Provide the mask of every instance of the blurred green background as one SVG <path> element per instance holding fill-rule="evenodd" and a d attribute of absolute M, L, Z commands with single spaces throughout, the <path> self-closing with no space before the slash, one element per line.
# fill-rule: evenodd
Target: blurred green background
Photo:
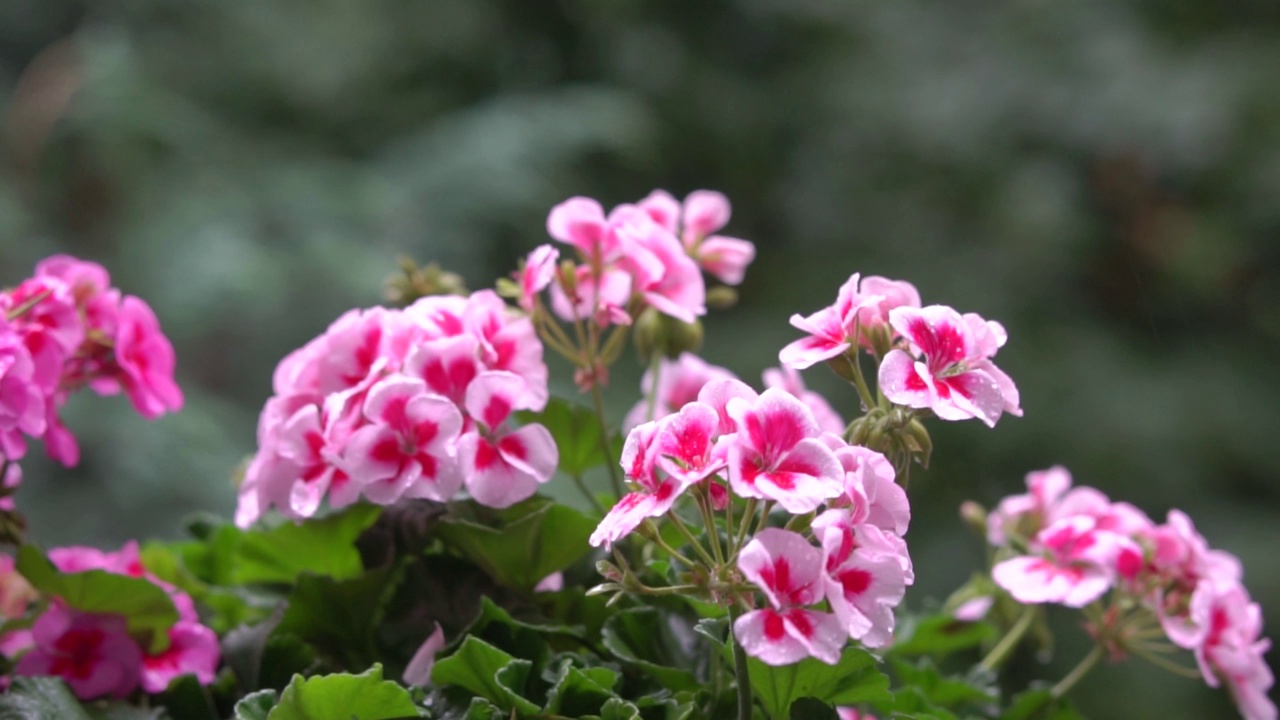
<path fill-rule="evenodd" d="M 795 333 L 786 318 L 827 305 L 852 271 L 911 279 L 925 298 L 1005 322 L 1012 338 L 997 361 L 1020 385 L 1026 418 L 1005 418 L 993 432 L 975 422 L 934 426 L 935 466 L 913 477 L 912 551 L 920 574 L 911 605 L 944 596 L 980 562 L 981 546 L 954 514 L 962 498 L 993 502 L 1020 489 L 1024 472 L 1062 462 L 1085 482 L 1161 516 L 1172 506 L 1187 509 L 1212 544 L 1243 556 L 1249 587 L 1274 627 L 1280 627 L 1280 565 L 1275 558 L 1280 499 L 1280 56 L 1280 6 L 1270 0 L 963 3 L 730 0 L 697 2 L 464 0 L 4 0 L 0 15 L 0 282 L 19 282 L 43 255 L 67 251 L 105 263 L 119 286 L 150 301 L 175 344 L 186 410 L 148 425 L 120 399 L 75 398 L 65 412 L 85 451 L 82 466 L 66 472 L 33 453 L 19 501 L 29 511 L 36 540 L 113 545 L 133 536 L 176 536 L 190 511 L 232 511 L 231 469 L 253 450 L 255 424 L 275 363 L 349 307 L 376 304 L 398 254 L 438 261 L 483 288 L 543 241 L 546 210 L 571 194 L 593 195 L 608 205 L 641 198 L 653 188 L 724 190 L 735 204 L 729 233 L 754 240 L 760 250 L 737 309 L 708 317 L 705 356 L 754 382 Z M 1079 704 L 1092 717 L 1231 717 L 1224 696 L 1133 661 L 1086 681 Z M 1080 631 L 1064 620 L 1061 651 L 1047 669 L 1023 655 L 1017 672 L 1056 678 L 1084 651 Z M 616 418 L 635 400 L 637 372 L 620 368 L 610 394 Z M 848 415 L 855 398 L 819 368 L 806 377 Z"/>

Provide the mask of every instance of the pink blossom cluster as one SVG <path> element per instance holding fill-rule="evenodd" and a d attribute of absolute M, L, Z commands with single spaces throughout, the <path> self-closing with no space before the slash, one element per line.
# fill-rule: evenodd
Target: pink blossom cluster
<path fill-rule="evenodd" d="M 739 379 L 734 373 L 726 368 L 708 363 L 693 353 L 684 352 L 675 360 L 661 359 L 657 368 L 656 391 L 651 418 L 648 399 L 642 399 L 627 414 L 622 427 L 628 431 L 650 419 L 658 420 L 673 413 L 696 400 L 703 387 L 715 380 Z M 844 433 L 845 424 L 842 418 L 821 395 L 807 389 L 799 373 L 791 368 L 770 368 L 763 373 L 764 387 L 782 389 L 799 399 L 811 410 L 822 431 L 837 434 Z M 644 372 L 641 383 L 642 395 L 654 390 L 654 370 Z"/>
<path fill-rule="evenodd" d="M 734 630 L 748 653 L 772 664 L 789 664 L 809 655 L 834 664 L 844 643 L 850 638 L 878 648 L 890 642 L 894 621 L 893 610 L 914 578 L 904 539 L 910 516 L 906 494 L 894 481 L 894 469 L 882 454 L 844 442 L 838 435 L 823 431 L 810 407 L 781 387 L 758 393 L 737 379 L 723 378 L 706 383 L 693 401 L 661 419 L 636 426 L 627 436 L 621 466 L 636 490 L 619 499 L 590 538 L 591 545 L 608 547 L 640 526 L 645 520 L 666 515 L 685 491 L 702 485 L 715 508 L 724 509 L 735 497 L 764 502 L 796 515 L 820 512 L 811 524 L 812 541 L 798 533 L 772 528 L 763 530 L 744 547 L 736 564 L 743 577 L 760 588 L 771 607 L 748 613 L 738 620 Z M 830 612 L 813 608 L 825 602 Z"/>
<path fill-rule="evenodd" d="M 48 606 L 29 629 L 7 633 L 0 641 L 0 651 L 15 661 L 16 675 L 61 677 L 80 699 L 127 696 L 139 688 L 148 693 L 163 692 L 174 678 L 192 673 L 202 685 L 212 683 L 221 657 L 218 640 L 214 631 L 199 622 L 191 597 L 148 573 L 141 564 L 136 543 L 130 542 L 117 552 L 106 552 L 84 547 L 69 547 L 51 550 L 48 556 L 62 573 L 74 573 L 96 570 L 146 579 L 167 591 L 178 612 L 179 620 L 168 629 L 168 648 L 155 654 L 128 632 L 126 617 L 118 615 L 83 612 L 67 606 L 60 598 L 51 598 Z M 3 609 L 8 616 L 20 616 L 36 595 L 27 585 L 20 608 L 16 606 Z M 12 573 L 12 559 L 6 559 L 4 586 L 22 590 L 21 577 Z"/>
<path fill-rule="evenodd" d="M 944 420 L 978 419 L 992 427 L 1003 413 L 1022 415 L 1018 391 L 1012 380 L 991 361 L 1008 338 L 1003 326 L 973 313 L 961 314 L 947 305 L 922 306 L 917 289 L 908 282 L 855 274 L 840 289 L 836 303 L 809 316 L 793 315 L 791 324 L 809 335 L 784 347 L 779 356 L 784 366 L 800 369 L 846 356 L 853 362 L 860 346 L 874 351 L 880 361 L 878 376 L 879 388 L 891 402 L 911 408 L 928 409 Z"/>
<path fill-rule="evenodd" d="M 550 245 L 539 246 L 529 255 L 519 277 L 522 308 L 532 312 L 538 294 L 549 286 L 551 309 L 564 321 L 592 320 L 600 327 L 631 324 L 633 313 L 646 306 L 689 324 L 706 311 L 706 287 L 700 269 L 733 286 L 740 283 L 756 252 L 749 241 L 715 234 L 729 222 L 732 208 L 724 195 L 714 191 L 696 190 L 681 203 L 665 191 L 656 190 L 638 203 L 618 205 L 606 214 L 598 201 L 584 197 L 573 197 L 552 208 L 547 220 L 549 236 L 578 250 L 578 262 L 568 269 L 557 265 L 560 252 Z"/>
<path fill-rule="evenodd" d="M 1262 656 L 1271 644 L 1261 636 L 1261 611 L 1242 584 L 1242 567 L 1236 556 L 1210 548 L 1186 514 L 1172 509 L 1163 524 L 1154 523 L 1145 513 L 1130 504 L 1110 501 L 1102 492 L 1090 487 L 1074 487 L 1067 469 L 1056 467 L 1027 475 L 1028 493 L 1006 497 L 988 517 L 988 541 L 1016 554 L 993 567 L 993 580 L 1022 603 L 1053 603 L 1082 608 L 1112 590 L 1130 597 L 1155 616 L 1170 642 L 1194 653 L 1205 680 L 1213 688 L 1226 683 L 1244 717 L 1251 720 L 1276 718 L 1276 707 L 1266 696 L 1274 680 Z M 1114 652 L 1124 652 L 1122 637 Z"/>
<path fill-rule="evenodd" d="M 404 498 L 451 499 L 465 485 L 474 499 L 490 507 L 505 507 L 531 496 L 555 471 L 559 454 L 547 428 L 534 423 L 515 428 L 511 415 L 520 410 L 541 410 L 549 399 L 542 345 L 529 318 L 509 308 L 495 292 L 485 290 L 466 296 L 428 296 L 401 310 L 378 308 L 348 311 L 319 336 L 281 361 L 273 376 L 274 395 L 266 403 L 258 424 L 258 452 L 248 467 L 240 489 L 236 523 L 247 527 L 274 506 L 286 517 L 300 519 L 314 515 L 326 499 L 331 507 L 345 507 L 361 498 L 385 506 Z"/>
<path fill-rule="evenodd" d="M 0 293 L 0 460 L 17 461 L 27 453 L 27 438 L 42 438 L 49 456 L 69 467 L 80 461 L 77 440 L 61 421 L 58 414 L 71 393 L 86 386 L 102 396 L 124 392 L 141 416 L 151 419 L 183 407 L 183 395 L 174 380 L 175 353 L 147 302 L 112 287 L 109 275 L 102 265 L 59 254 L 38 263 L 34 276 Z M 17 469 L 14 465 L 4 480 L 8 484 L 17 484 Z"/>

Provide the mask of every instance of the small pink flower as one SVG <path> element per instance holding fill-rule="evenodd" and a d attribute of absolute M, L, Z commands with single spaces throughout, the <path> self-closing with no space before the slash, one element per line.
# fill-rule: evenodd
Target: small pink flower
<path fill-rule="evenodd" d="M 621 465 L 627 478 L 638 486 L 639 490 L 623 496 L 607 513 L 589 539 L 589 545 L 610 548 L 613 543 L 629 534 L 646 519 L 665 515 L 677 500 L 693 482 L 687 475 L 673 476 L 659 472 L 658 460 L 663 431 L 663 421 L 642 424 L 631 430 L 625 442 L 621 458 Z"/>
<path fill-rule="evenodd" d="M 143 300 L 127 295 L 120 304 L 117 335 L 115 339 L 115 360 L 119 368 L 119 381 L 139 414 L 148 419 L 153 419 L 165 413 L 180 410 L 183 405 L 183 394 L 174 380 L 175 355 L 172 346 L 160 329 L 159 323 L 151 309 Z"/>
<path fill-rule="evenodd" d="M 779 389 L 768 389 L 753 402 L 738 398 L 729 401 L 727 408 L 736 425 L 738 435 L 728 450 L 729 483 L 734 492 L 741 497 L 765 498 L 776 501 L 790 512 L 798 514 L 814 511 L 824 501 L 842 494 L 844 473 L 835 455 L 818 439 L 819 429 L 811 411 L 796 398 Z"/>
<path fill-rule="evenodd" d="M 952 613 L 952 617 L 963 622 L 977 622 L 986 616 L 994 604 L 996 598 L 992 595 L 984 595 L 969 599 L 959 605 Z"/>
<path fill-rule="evenodd" d="M 694 402 L 686 405 L 677 413 L 664 418 L 659 424 L 655 451 L 658 465 L 669 475 L 688 485 L 705 479 L 724 468 L 726 460 L 714 453 L 719 419 L 714 409 L 702 403 Z"/>
<path fill-rule="evenodd" d="M 911 581 L 906 573 L 911 564 L 904 545 L 894 536 L 886 534 L 873 526 L 851 524 L 842 510 L 830 510 L 815 519 L 812 527 L 822 543 L 824 572 L 822 579 L 825 595 L 846 633 L 869 647 L 884 647 L 892 641 L 895 619 L 893 610 L 903 599 L 906 587 Z"/>
<path fill-rule="evenodd" d="M 659 312 L 687 323 L 693 323 L 697 317 L 706 313 L 706 293 L 705 284 L 697 265 L 685 252 L 678 238 L 646 218 L 644 222 L 636 221 L 624 223 L 618 230 L 623 256 L 621 265 L 633 276 L 632 291 L 641 294 L 647 303 Z"/>
<path fill-rule="evenodd" d="M 64 361 L 76 352 L 85 338 L 85 331 L 69 285 L 59 279 L 48 276 L 31 278 L 6 293 L 0 293 L 0 315 L 5 315 L 23 307 L 28 307 L 20 316 L 13 319 L 12 326 L 19 332 L 30 355 L 34 368 L 33 376 L 36 384 L 46 396 L 56 391 L 62 377 Z"/>
<path fill-rule="evenodd" d="M 363 414 L 368 423 L 354 432 L 346 443 L 342 465 L 366 498 L 378 504 L 392 504 L 402 497 L 425 498 L 441 502 L 449 500 L 461 486 L 461 479 L 456 468 L 454 447 L 463 424 L 462 416 L 455 405 L 446 398 L 430 393 L 422 380 L 402 375 L 393 375 L 375 384 L 370 390 L 363 406 Z"/>
<path fill-rule="evenodd" d="M 34 380 L 35 365 L 20 335 L 0 316 L 0 449 L 8 460 L 19 460 L 25 452 L 26 444 L 22 436 L 40 437 L 46 431 L 46 397 Z"/>
<path fill-rule="evenodd" d="M 414 654 L 406 667 L 402 676 L 402 681 L 408 686 L 425 687 L 431 685 L 431 672 L 434 665 L 436 655 L 445 647 L 446 643 L 443 631 L 440 625 L 436 623 L 433 631 Z"/>
<path fill-rule="evenodd" d="M 465 409 L 475 426 L 458 440 L 458 454 L 464 481 L 473 498 L 485 506 L 504 508 L 532 496 L 540 485 L 548 481 L 558 465 L 558 449 L 549 431 L 541 424 L 529 424 L 511 431 L 505 425 L 513 411 L 531 408 L 537 401 L 530 393 L 526 382 L 518 375 L 501 371 L 487 371 L 479 375 L 467 390 Z"/>
<path fill-rule="evenodd" d="M 1114 559 L 1121 545 L 1121 538 L 1110 532 L 1099 530 L 1094 519 L 1084 516 L 1073 516 L 1054 523 L 1037 534 L 1032 549 L 1042 551 L 1042 555 L 1016 557 L 997 564 L 992 571 L 993 580 L 1019 601 L 1025 603 L 1058 603 L 1071 607 L 1082 607 L 1105 593 L 1114 582 Z"/>
<path fill-rule="evenodd" d="M 822 600 L 822 552 L 796 533 L 768 527 L 759 533 L 744 547 L 739 556 L 738 566 L 744 577 L 762 590 L 772 607 L 746 613 L 734 622 L 734 635 L 748 654 L 768 664 L 777 666 L 795 663 L 807 657 L 814 657 L 829 664 L 837 664 L 846 636 L 838 619 L 831 614 L 803 609 Z"/>
<path fill-rule="evenodd" d="M 879 371 L 879 385 L 891 402 L 915 408 L 928 408 L 944 420 L 978 419 L 993 427 L 1003 412 L 1021 416 L 1018 394 L 1011 380 L 989 360 L 1006 339 L 1003 328 L 974 314 L 962 316 L 950 307 L 935 305 L 921 309 L 900 307 L 890 311 L 890 323 L 922 354 L 923 360 L 917 360 L 905 350 L 895 349 L 886 354 Z"/>
<path fill-rule="evenodd" d="M 610 259 L 616 250 L 616 240 L 609 228 L 609 223 L 600 204 L 592 199 L 578 196 L 569 199 L 557 205 L 550 211 L 547 221 L 547 232 L 552 238 L 576 247 L 587 258 Z"/>
<path fill-rule="evenodd" d="M 840 706 L 836 708 L 838 720 L 877 720 L 874 716 L 868 713 L 861 712 L 855 708 L 846 706 Z"/>
<path fill-rule="evenodd" d="M 141 686 L 147 693 L 157 693 L 165 691 L 172 680 L 182 675 L 193 674 L 201 685 L 207 685 L 213 682 L 220 657 L 220 648 L 216 634 L 209 628 L 194 622 L 179 622 L 169 629 L 170 644 L 166 650 L 155 655 L 146 655 L 142 658 L 141 675 Z"/>
<path fill-rule="evenodd" d="M 1270 641 L 1260 637 L 1262 625 L 1261 610 L 1257 603 L 1252 602 L 1244 588 L 1237 583 L 1207 581 L 1198 587 L 1192 600 L 1192 613 L 1206 630 L 1202 643 L 1196 650 L 1196 658 L 1206 682 L 1213 688 L 1225 683 L 1245 720 L 1276 720 L 1277 709 L 1268 692 L 1274 684 L 1274 678 L 1263 656 L 1270 649 Z"/>
<path fill-rule="evenodd" d="M 648 418 L 649 404 L 647 399 L 643 399 L 631 409 L 623 423 L 624 429 L 628 430 L 650 420 L 658 420 L 677 411 L 689 403 L 697 400 L 703 387 L 714 380 L 735 379 L 734 374 L 725 368 L 709 364 L 695 354 L 684 352 L 675 361 L 664 358 L 659 361 L 657 390 L 652 418 Z M 647 395 L 653 387 L 653 370 L 647 370 L 641 378 L 641 395 Z"/>
<path fill-rule="evenodd" d="M 625 310 L 631 297 L 633 280 L 630 274 L 615 267 L 604 268 L 597 276 L 589 265 L 579 265 L 574 272 L 574 291 L 572 295 L 567 294 L 562 284 L 557 282 L 550 287 L 551 310 L 564 322 L 574 322 L 578 320 L 594 320 L 602 315 L 611 320 L 626 315 Z"/>
<path fill-rule="evenodd" d="M 552 245 L 541 245 L 533 250 L 527 258 L 524 267 L 519 271 L 518 275 L 521 291 L 519 302 L 520 307 L 527 312 L 533 312 L 536 296 L 551 284 L 556 272 L 559 253 Z"/>
<path fill-rule="evenodd" d="M 32 629 L 34 647 L 20 658 L 15 668 L 15 674 L 30 676 L 54 676 L 62 678 L 80 699 L 90 699 L 103 696 L 124 697 L 138 686 L 142 652 L 128 634 L 126 619 L 118 615 L 100 615 L 78 612 L 53 604 L 37 619 Z"/>

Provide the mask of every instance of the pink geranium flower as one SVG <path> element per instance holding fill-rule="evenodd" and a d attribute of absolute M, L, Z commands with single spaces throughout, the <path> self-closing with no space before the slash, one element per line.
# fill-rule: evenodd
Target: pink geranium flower
<path fill-rule="evenodd" d="M 766 369 L 762 375 L 765 388 L 780 388 L 794 396 L 811 409 L 821 431 L 827 433 L 842 434 L 845 430 L 845 422 L 826 400 L 818 393 L 808 390 L 798 370 L 787 366 L 779 368 Z"/>
<path fill-rule="evenodd" d="M 902 307 L 890 311 L 890 323 L 922 355 L 919 360 L 906 350 L 894 349 L 886 355 L 879 369 L 879 384 L 884 393 L 892 402 L 914 408 L 928 408 L 944 420 L 978 419 L 993 427 L 1003 412 L 1021 416 L 1017 390 L 1010 379 L 989 360 L 1005 341 L 1005 330 L 997 323 L 989 322 L 974 314 L 962 316 L 950 307 L 935 305 L 921 309 Z"/>
<path fill-rule="evenodd" d="M 446 645 L 443 629 L 437 622 L 433 631 L 418 649 L 410 660 L 403 673 L 402 679 L 405 684 L 410 686 L 425 687 L 431 684 L 431 671 L 434 665 L 436 656 Z"/>
<path fill-rule="evenodd" d="M 26 443 L 23 436 L 40 437 L 46 431 L 46 397 L 35 381 L 35 365 L 21 337 L 0 315 L 0 454 L 10 460 L 20 459 L 25 453 Z"/>
<path fill-rule="evenodd" d="M 183 405 L 183 394 L 174 379 L 175 356 L 172 346 L 161 330 L 155 315 L 145 301 L 128 295 L 121 301 L 118 318 L 118 331 L 115 341 L 115 361 L 119 368 L 119 381 L 138 413 L 147 419 L 153 419 L 165 413 L 180 410 Z"/>
<path fill-rule="evenodd" d="M 1192 601 L 1192 613 L 1206 631 L 1200 646 L 1196 648 L 1196 658 L 1206 682 L 1213 688 L 1225 683 L 1245 720 L 1276 720 L 1278 708 L 1267 695 L 1274 683 L 1274 678 L 1263 656 L 1270 649 L 1270 641 L 1260 637 L 1262 625 L 1261 610 L 1257 603 L 1252 602 L 1244 588 L 1237 583 L 1207 581 L 1198 587 Z"/>
<path fill-rule="evenodd" d="M 639 489 L 620 498 L 601 521 L 589 540 L 591 546 L 609 548 L 613 543 L 629 534 L 646 519 L 666 514 L 686 489 L 696 481 L 689 473 L 675 476 L 660 472 L 658 461 L 660 449 L 663 443 L 663 424 L 667 421 L 657 421 L 642 424 L 631 430 L 624 444 L 621 463 L 625 476 Z"/>
<path fill-rule="evenodd" d="M 1036 536 L 1032 549 L 1039 551 L 1040 555 L 1016 557 L 999 563 L 992 570 L 993 580 L 1022 603 L 1058 603 L 1071 607 L 1081 607 L 1098 598 L 1110 588 L 1114 580 L 1114 560 L 1124 540 L 1113 533 L 1098 529 L 1095 519 L 1085 516 L 1071 516 L 1048 526 Z"/>
<path fill-rule="evenodd" d="M 838 662 L 846 636 L 838 619 L 832 614 L 804 609 L 822 600 L 824 593 L 822 582 L 822 552 L 796 533 L 768 527 L 759 533 L 744 547 L 739 556 L 738 566 L 744 577 L 762 590 L 772 607 L 746 613 L 734 622 L 734 635 L 747 653 L 771 665 L 788 665 L 811 656 L 830 664 Z"/>
<path fill-rule="evenodd" d="M 521 292 L 519 299 L 519 306 L 527 312 L 533 312 L 536 296 L 551 284 L 557 270 L 557 263 L 559 259 L 559 252 L 553 246 L 544 244 L 534 249 L 528 256 L 523 267 L 517 274 Z"/>
<path fill-rule="evenodd" d="M 141 650 L 128 634 L 125 617 L 115 615 L 100 615 L 79 612 L 54 604 L 37 619 L 32 629 L 34 647 L 20 658 L 15 668 L 16 674 L 30 676 L 54 676 L 62 678 L 80 699 L 90 699 L 104 696 L 125 697 L 137 687 L 140 679 Z"/>
<path fill-rule="evenodd" d="M 172 680 L 182 675 L 193 674 L 201 685 L 208 685 L 213 681 L 220 658 L 220 648 L 216 634 L 209 628 L 194 622 L 178 622 L 169 631 L 170 644 L 166 650 L 154 655 L 146 655 L 142 658 L 141 673 L 141 685 L 146 692 L 157 693 L 165 691 Z"/>
<path fill-rule="evenodd" d="M 910 584 L 906 571 L 910 564 L 904 544 L 895 542 L 896 536 L 887 535 L 874 526 L 854 525 L 845 511 L 831 509 L 814 520 L 813 529 L 822 542 L 824 573 L 822 580 L 826 597 L 848 636 L 870 647 L 884 647 L 892 641 L 895 619 L 893 609 L 903 600 L 906 585 Z"/>
<path fill-rule="evenodd" d="M 458 441 L 458 454 L 464 481 L 473 498 L 488 507 L 503 508 L 532 496 L 540 485 L 548 481 L 558 465 L 558 449 L 549 431 L 541 424 L 528 424 L 512 431 L 505 424 L 514 411 L 533 408 L 540 400 L 530 392 L 524 379 L 512 372 L 488 371 L 478 375 L 467 390 L 465 406 L 472 426 Z"/>
<path fill-rule="evenodd" d="M 706 293 L 705 284 L 697 265 L 685 252 L 678 239 L 660 226 L 648 220 L 646 215 L 643 220 L 636 219 L 623 223 L 618 230 L 623 255 L 621 266 L 629 272 L 633 279 L 632 291 L 641 294 L 647 303 L 661 313 L 687 323 L 693 323 L 697 317 L 706 313 Z"/>
<path fill-rule="evenodd" d="M 824 501 L 842 494 L 844 472 L 834 454 L 819 438 L 820 430 L 809 408 L 793 396 L 779 389 L 769 389 L 752 402 L 739 398 L 728 400 L 727 411 L 736 424 L 737 436 L 728 449 L 729 484 L 739 497 L 773 499 L 790 512 L 798 514 L 813 511 Z"/>
<path fill-rule="evenodd" d="M 354 432 L 346 443 L 343 465 L 364 496 L 379 504 L 390 504 L 402 497 L 425 498 L 443 502 L 451 498 L 462 485 L 455 463 L 455 444 L 463 424 L 462 416 L 455 405 L 446 398 L 430 393 L 422 380 L 402 375 L 394 375 L 375 384 L 370 390 L 363 406 L 363 414 L 368 423 Z"/>

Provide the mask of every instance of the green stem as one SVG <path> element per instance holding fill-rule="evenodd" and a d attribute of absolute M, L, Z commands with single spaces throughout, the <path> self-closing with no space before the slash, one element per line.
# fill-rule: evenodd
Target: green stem
<path fill-rule="evenodd" d="M 716 562 L 702 545 L 696 539 L 674 510 L 670 510 L 667 515 L 679 531 L 693 547 L 701 559 L 706 563 L 709 568 L 718 566 Z"/>
<path fill-rule="evenodd" d="M 608 513 L 605 509 L 589 490 L 580 474 L 574 473 L 571 478 L 580 491 L 597 512 L 603 515 Z"/>
<path fill-rule="evenodd" d="M 1037 607 L 1033 605 L 1026 605 L 1023 609 L 1021 614 L 1007 633 L 993 649 L 983 658 L 978 667 L 985 671 L 993 671 L 1006 661 L 1008 657 L 1018 645 L 1032 625 L 1037 613 Z"/>
<path fill-rule="evenodd" d="M 31 297 L 27 301 L 13 309 L 6 315 L 6 320 L 12 321 L 20 317 L 29 311 L 42 301 L 51 295 L 52 290 L 44 290 Z"/>
<path fill-rule="evenodd" d="M 853 371 L 855 387 L 863 406 L 864 412 L 868 411 L 876 406 L 875 402 L 863 375 L 861 364 L 857 355 L 853 357 L 845 356 Z"/>
<path fill-rule="evenodd" d="M 697 497 L 697 501 L 705 523 L 707 532 L 711 539 L 711 545 L 716 561 L 716 568 L 724 566 L 724 555 L 720 540 L 719 534 L 709 500 L 705 493 L 699 493 Z"/>
<path fill-rule="evenodd" d="M 667 553 L 672 557 L 690 567 L 694 566 L 694 562 L 670 546 L 662 537 L 656 526 L 649 520 L 645 520 L 646 524 L 651 530 L 653 538 L 653 542 L 661 549 Z"/>
<path fill-rule="evenodd" d="M 1105 655 L 1105 651 L 1102 645 L 1098 644 L 1083 658 L 1079 664 L 1051 689 L 1050 694 L 1055 699 L 1059 699 L 1066 695 L 1074 686 L 1090 672 Z"/>
<path fill-rule="evenodd" d="M 733 645 L 734 667 L 737 689 L 737 720 L 752 720 L 752 692 L 746 653 L 732 629 L 741 614 L 736 602 L 729 607 L 731 635 Z"/>
<path fill-rule="evenodd" d="M 737 556 L 742 547 L 755 515 L 757 508 L 757 499 L 753 498 L 748 498 L 746 506 L 736 538 L 734 540 L 733 548 L 731 552 L 730 562 L 732 562 Z"/>
<path fill-rule="evenodd" d="M 606 459 L 606 467 L 608 471 L 611 485 L 616 497 L 620 499 L 624 494 L 624 488 L 618 473 L 617 463 L 613 458 L 608 439 L 609 433 L 607 420 L 604 407 L 603 394 L 600 382 L 593 382 L 592 391 L 593 402 L 596 415 L 601 425 L 601 431 L 599 435 L 599 442 L 603 455 Z"/>

